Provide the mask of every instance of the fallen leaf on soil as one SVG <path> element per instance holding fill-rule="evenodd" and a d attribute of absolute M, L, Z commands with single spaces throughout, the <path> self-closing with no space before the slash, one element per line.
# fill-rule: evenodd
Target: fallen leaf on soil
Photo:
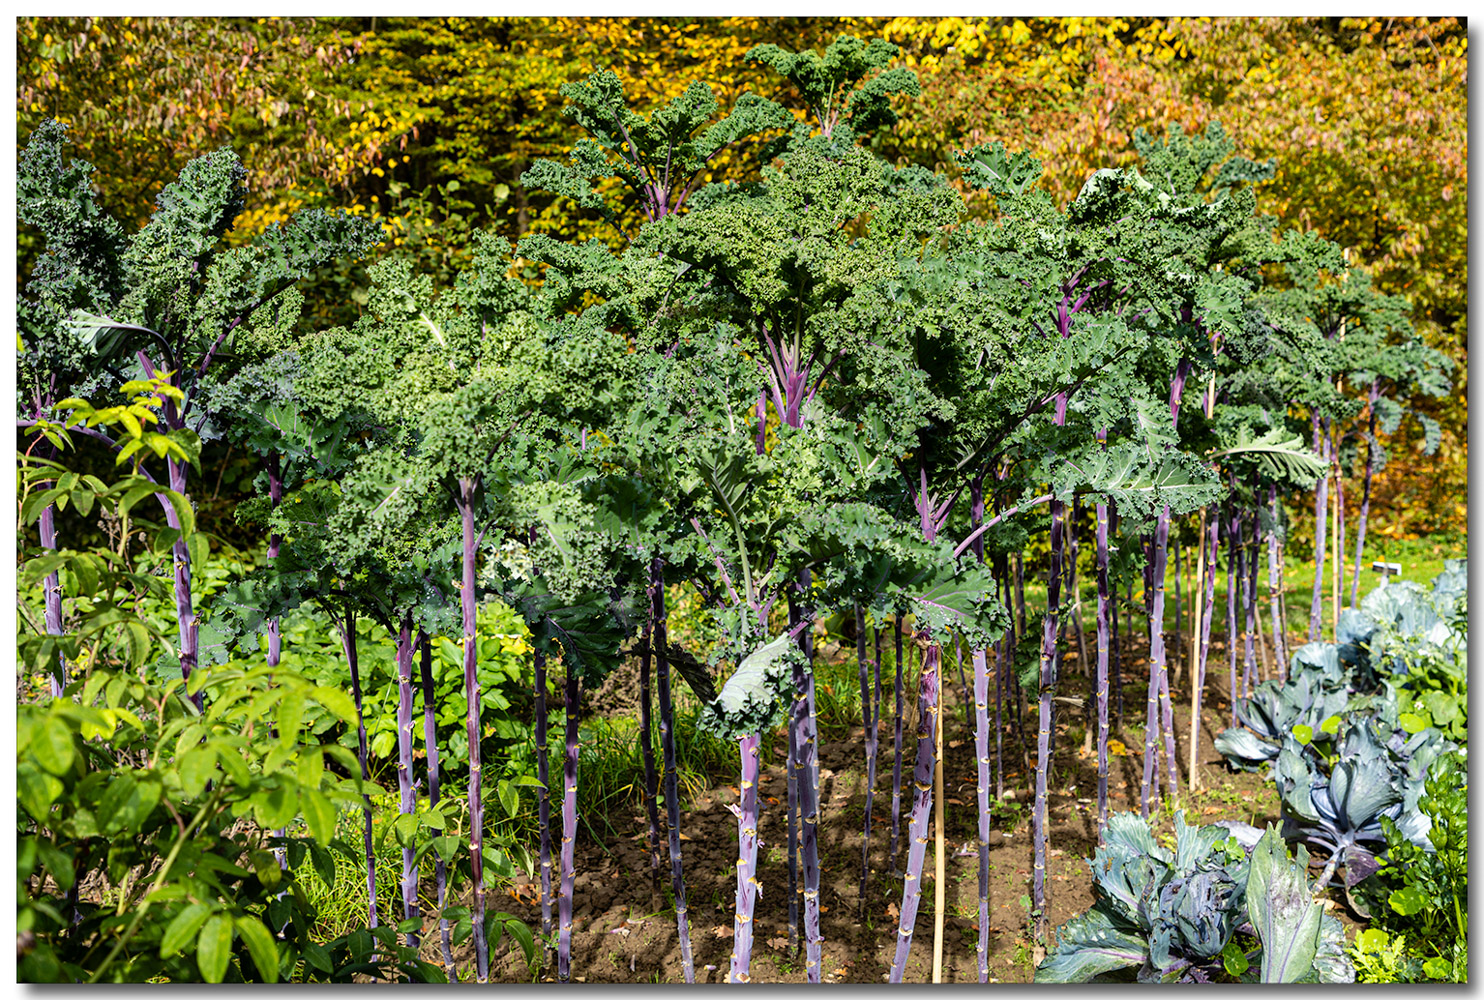
<path fill-rule="evenodd" d="M 687 835 L 683 833 L 678 833 L 678 839 L 683 842 L 691 841 L 693 839 Z"/>
<path fill-rule="evenodd" d="M 785 950 L 788 946 L 788 939 L 782 935 L 767 939 L 766 943 L 771 947 L 780 950 Z"/>
<path fill-rule="evenodd" d="M 889 903 L 886 909 L 886 915 L 890 918 L 895 918 L 899 916 L 900 911 L 895 903 Z"/>
<path fill-rule="evenodd" d="M 960 740 L 949 740 L 948 746 L 955 749 L 964 745 L 964 741 Z"/>
<path fill-rule="evenodd" d="M 719 938 L 726 938 L 733 936 L 733 927 L 728 925 L 718 925 L 713 928 L 712 933 Z"/>

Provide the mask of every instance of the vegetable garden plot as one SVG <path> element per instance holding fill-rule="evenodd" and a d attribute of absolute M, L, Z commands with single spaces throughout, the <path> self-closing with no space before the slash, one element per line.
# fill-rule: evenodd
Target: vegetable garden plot
<path fill-rule="evenodd" d="M 638 658 L 644 865 L 679 954 L 678 979 L 752 982 L 763 945 L 819 983 L 854 965 L 902 982 L 932 937 L 931 979 L 943 979 L 948 825 L 968 817 L 974 978 L 989 981 L 995 920 L 994 803 L 1026 804 L 1023 926 L 1036 980 L 1349 981 L 1381 948 L 1412 975 L 1390 938 L 1347 949 L 1343 927 L 1316 899 L 1340 872 L 1343 906 L 1403 940 L 1391 913 L 1428 922 L 1426 977 L 1455 979 L 1466 966 L 1461 749 L 1466 740 L 1466 583 L 1454 565 L 1428 591 L 1397 584 L 1351 600 L 1326 646 L 1317 611 L 1291 657 L 1279 571 L 1287 507 L 1315 489 L 1317 581 L 1325 571 L 1325 497 L 1348 426 L 1396 425 L 1403 396 L 1447 391 L 1446 365 L 1329 242 L 1273 227 L 1256 194 L 1275 166 L 1243 158 L 1222 128 L 1135 135 L 1140 166 L 1101 170 L 1064 206 L 1039 189 L 1040 164 L 995 142 L 961 152 L 949 177 L 881 161 L 868 140 L 896 121 L 888 97 L 917 87 L 890 45 L 843 37 L 821 55 L 763 47 L 751 55 L 789 79 L 805 108 L 745 94 L 725 116 L 704 84 L 643 116 L 610 71 L 561 88 L 587 137 L 563 161 L 534 164 L 526 180 L 615 223 L 631 198 L 648 219 L 619 248 L 477 233 L 471 264 L 444 288 L 393 253 L 372 264 L 365 311 L 352 326 L 305 331 L 294 282 L 328 259 L 373 251 L 375 225 L 315 209 L 241 247 L 222 243 L 245 202 L 244 171 L 229 150 L 190 163 L 137 234 L 105 216 L 59 122 L 37 129 L 20 160 L 19 212 L 49 247 L 20 297 L 20 452 L 23 586 L 40 586 L 44 625 L 21 637 L 21 660 L 49 684 L 19 707 L 20 977 L 29 980 L 488 980 L 503 955 L 534 975 L 585 979 L 578 866 L 597 820 L 578 807 L 604 759 L 583 754 L 583 705 L 625 661 Z M 678 779 L 679 676 L 693 713 L 687 739 L 724 745 L 735 784 L 727 902 L 699 900 Z M 252 571 L 205 585 L 211 543 L 189 500 L 204 442 L 219 438 L 261 462 L 260 493 L 237 510 L 266 546 Z M 1186 823 L 1199 780 L 1197 731 L 1214 695 L 1235 706 L 1216 746 L 1239 767 L 1268 769 L 1283 827 Z M 819 644 L 849 638 L 862 841 L 843 863 L 820 716 L 841 698 Z M 1096 763 L 1083 811 L 1094 888 L 1086 915 L 1059 921 L 1054 809 L 1068 751 Z M 311 874 L 332 892 L 349 857 L 365 876 L 364 914 L 331 938 L 302 887 Z M 854 918 L 892 927 L 880 959 L 840 955 L 841 877 L 852 885 Z M 519 620 L 520 664 L 495 672 L 479 624 L 498 604 Z M 311 671 L 285 647 L 285 625 L 310 620 L 339 640 Z M 734 146 L 758 153 L 756 178 L 705 183 L 712 156 Z M 68 511 L 109 525 L 110 545 L 72 548 L 57 525 Z M 1223 555 L 1227 672 L 1207 671 Z M 519 868 L 540 906 L 499 909 Z M 1083 630 L 1082 579 L 1096 581 L 1093 644 Z M 973 759 L 945 784 L 953 728 Z M 989 220 L 968 218 L 963 187 L 994 199 Z M 724 976 L 709 956 L 700 934 L 729 940 Z M 525 793 L 535 798 L 535 830 L 512 833 Z M 889 735 L 893 790 L 875 789 Z M 1114 760 L 1139 759 L 1118 799 Z M 1027 576 L 1044 585 L 1045 607 L 1024 604 Z M 1269 622 L 1263 624 L 1259 566 L 1267 556 Z M 395 889 L 375 859 L 395 854 Z"/>

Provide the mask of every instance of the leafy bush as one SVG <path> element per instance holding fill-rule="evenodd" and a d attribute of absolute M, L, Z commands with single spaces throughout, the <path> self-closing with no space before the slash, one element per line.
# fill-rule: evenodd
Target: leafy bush
<path fill-rule="evenodd" d="M 319 861 L 333 834 L 338 802 L 357 802 L 360 783 L 336 772 L 357 773 L 354 756 L 334 744 L 301 743 L 300 721 L 313 706 L 322 706 L 346 722 L 354 719 L 354 707 L 342 691 L 314 685 L 289 671 L 219 669 L 195 674 L 189 689 L 179 680 L 154 683 L 96 667 L 85 681 L 69 686 L 66 698 L 19 706 L 17 719 L 19 980 L 26 981 L 141 981 L 161 975 L 173 981 L 276 981 L 282 978 L 347 979 L 354 974 L 404 974 L 426 980 L 441 979 L 442 972 L 371 938 L 363 929 L 324 945 L 311 937 L 316 917 L 293 873 L 307 855 Z M 270 831 L 301 826 L 310 836 L 276 837 Z M 204 713 L 198 713 L 189 695 L 206 694 Z M 280 868 L 279 851 L 286 851 L 288 868 Z"/>
<path fill-rule="evenodd" d="M 1468 788 L 1466 766 L 1457 756 L 1447 755 L 1432 763 L 1417 808 L 1428 819 L 1431 850 L 1410 840 L 1388 817 L 1381 820 L 1387 849 L 1374 876 L 1361 885 L 1357 894 L 1368 901 L 1377 927 L 1420 943 L 1426 957 L 1419 969 L 1403 969 L 1399 974 L 1415 978 L 1461 982 L 1467 979 Z"/>

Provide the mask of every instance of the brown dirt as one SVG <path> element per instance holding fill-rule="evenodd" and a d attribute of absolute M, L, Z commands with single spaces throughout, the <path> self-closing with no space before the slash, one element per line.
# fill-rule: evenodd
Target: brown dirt
<path fill-rule="evenodd" d="M 890 864 L 892 731 L 888 696 L 877 775 L 865 917 L 859 915 L 864 784 L 863 729 L 820 747 L 821 928 L 826 982 L 884 982 L 894 954 L 902 883 Z M 670 870 L 662 836 L 660 894 L 653 891 L 646 822 L 639 806 L 608 819 L 621 836 L 601 846 L 582 836 L 576 848 L 573 978 L 590 983 L 682 982 L 677 930 L 667 898 Z M 967 729 L 956 668 L 948 656 L 945 731 L 946 878 L 943 981 L 977 983 L 976 943 L 978 927 L 975 778 L 972 729 Z M 735 786 L 714 788 L 692 803 L 681 818 L 696 981 L 724 983 L 731 953 L 737 826 L 726 805 L 736 800 Z M 1047 894 L 1053 926 L 1085 910 L 1094 903 L 1086 863 L 1096 847 L 1096 755 L 1083 753 L 1081 708 L 1058 708 L 1058 737 L 1050 784 Z M 1028 782 L 1016 739 L 1006 731 L 1006 800 L 1021 804 L 1018 818 L 995 817 L 991 839 L 989 974 L 993 982 L 1024 982 L 1030 980 L 1035 958 L 1023 897 L 1030 894 L 1032 862 Z M 1211 742 L 1228 724 L 1224 648 L 1213 643 L 1198 755 L 1199 790 L 1188 792 L 1188 695 L 1175 703 L 1180 789 L 1176 799 L 1192 823 L 1232 818 L 1261 825 L 1278 819 L 1276 792 L 1256 775 L 1230 772 Z M 787 946 L 785 791 L 782 750 L 760 783 L 763 805 L 758 875 L 764 893 L 758 903 L 751 975 L 756 982 L 805 982 L 803 955 Z M 1137 675 L 1148 667 L 1139 658 L 1125 665 L 1125 728 L 1113 727 L 1113 738 L 1128 742 L 1126 754 L 1110 758 L 1109 810 L 1138 809 L 1142 744 L 1128 729 L 1143 722 L 1145 689 Z M 931 982 L 933 931 L 933 847 L 930 839 L 922 898 L 904 982 Z M 541 916 L 530 880 L 521 877 L 516 885 L 489 897 L 489 910 L 510 912 L 538 930 Z M 524 962 L 503 944 L 492 958 L 492 981 L 530 982 Z M 1063 662 L 1072 695 L 1086 690 L 1073 653 Z M 909 714 L 903 778 L 908 787 L 915 748 Z M 468 944 L 455 954 L 466 976 L 473 960 Z M 543 970 L 542 980 L 554 978 L 554 963 Z"/>

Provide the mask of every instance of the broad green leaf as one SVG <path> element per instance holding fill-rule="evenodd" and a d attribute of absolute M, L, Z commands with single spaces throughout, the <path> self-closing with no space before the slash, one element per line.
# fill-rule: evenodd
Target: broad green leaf
<path fill-rule="evenodd" d="M 303 693 L 297 690 L 286 690 L 278 705 L 278 738 L 282 745 L 291 746 L 296 743 L 301 732 L 305 700 Z"/>
<path fill-rule="evenodd" d="M 275 829 L 283 827 L 293 818 L 298 809 L 299 797 L 296 789 L 291 789 L 281 782 L 257 792 L 252 797 L 254 815 L 262 826 L 267 829 Z"/>
<path fill-rule="evenodd" d="M 333 966 L 331 958 L 327 950 L 321 945 L 311 940 L 306 940 L 303 945 L 306 962 L 321 972 L 328 973 L 333 972 Z"/>
<path fill-rule="evenodd" d="M 336 866 L 333 858 L 329 851 L 321 844 L 327 843 L 317 837 L 307 845 L 312 865 L 316 873 L 327 888 L 333 889 L 336 882 Z M 332 833 L 334 828 L 332 823 L 331 829 Z"/>
<path fill-rule="evenodd" d="M 34 818 L 45 826 L 48 822 L 50 807 L 64 791 L 64 786 L 59 779 L 28 764 L 23 764 L 17 770 L 17 793 L 20 804 Z"/>
<path fill-rule="evenodd" d="M 354 725 L 356 721 L 356 713 L 353 699 L 344 692 L 337 689 L 325 686 L 316 686 L 313 690 L 313 698 L 326 709 L 347 724 Z"/>
<path fill-rule="evenodd" d="M 1421 716 L 1411 712 L 1403 712 L 1398 715 L 1398 723 L 1408 734 L 1415 734 L 1429 727 L 1429 722 Z"/>
<path fill-rule="evenodd" d="M 536 961 L 536 948 L 533 935 L 528 926 L 518 919 L 511 918 L 504 921 L 504 926 L 507 933 L 519 943 L 529 968 L 534 968 Z"/>
<path fill-rule="evenodd" d="M 498 797 L 507 814 L 513 817 L 519 812 L 519 795 L 509 781 L 501 781 L 498 788 Z"/>
<path fill-rule="evenodd" d="M 1403 888 L 1392 892 L 1388 900 L 1391 907 L 1398 914 L 1404 916 L 1411 916 L 1424 911 L 1428 906 L 1430 901 L 1427 895 L 1416 885 L 1408 885 Z"/>
<path fill-rule="evenodd" d="M 231 944 L 233 936 L 233 924 L 231 918 L 223 914 L 215 914 L 206 921 L 197 939 L 197 963 L 204 980 L 209 983 L 219 983 L 223 981 L 231 956 Z"/>
<path fill-rule="evenodd" d="M 62 719 L 50 714 L 41 718 L 32 734 L 30 750 L 39 764 L 48 771 L 59 776 L 66 774 L 71 768 L 74 758 L 74 749 L 71 731 Z"/>
<path fill-rule="evenodd" d="M 179 759 L 178 770 L 183 791 L 188 798 L 194 798 L 201 794 L 206 784 L 216 773 L 217 751 L 216 746 L 209 744 L 187 750 Z"/>
<path fill-rule="evenodd" d="M 315 788 L 303 787 L 300 792 L 300 804 L 305 821 L 311 835 L 318 844 L 327 845 L 334 837 L 336 828 L 337 814 L 334 806 L 324 794 Z"/>
<path fill-rule="evenodd" d="M 418 827 L 418 817 L 411 813 L 401 813 L 395 821 L 395 831 L 399 844 L 404 847 L 409 847 L 415 844 Z"/>
<path fill-rule="evenodd" d="M 193 903 L 181 910 L 167 927 L 162 937 L 159 952 L 161 958 L 169 958 L 178 953 L 196 938 L 198 932 L 212 912 L 212 906 L 205 903 Z"/>
<path fill-rule="evenodd" d="M 261 978 L 269 983 L 277 983 L 279 967 L 278 952 L 273 936 L 255 916 L 238 916 L 235 920 L 236 931 L 242 938 Z"/>
<path fill-rule="evenodd" d="M 297 769 L 297 775 L 301 786 L 310 789 L 318 789 L 322 781 L 324 773 L 324 755 L 322 750 L 315 748 L 303 753 L 300 757 Z"/>

